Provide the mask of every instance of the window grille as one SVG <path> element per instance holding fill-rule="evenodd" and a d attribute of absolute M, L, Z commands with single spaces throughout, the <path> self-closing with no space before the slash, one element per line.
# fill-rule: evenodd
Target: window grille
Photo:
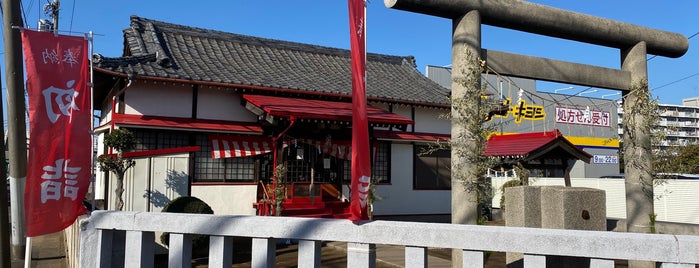
<path fill-rule="evenodd" d="M 200 146 L 200 150 L 195 153 L 194 162 L 194 182 L 253 182 L 257 179 L 256 172 L 256 164 L 262 163 L 259 160 L 269 157 L 271 154 L 256 156 L 213 159 L 211 156 L 211 150 L 208 135 L 202 134 L 196 136 L 196 145 Z"/>
<path fill-rule="evenodd" d="M 390 150 L 391 144 L 388 142 L 378 142 L 377 145 L 375 154 L 373 156 L 372 175 L 372 179 L 376 182 L 380 184 L 391 184 L 390 175 Z M 342 164 L 344 173 L 342 174 L 344 182 L 349 184 L 351 181 L 351 161 L 347 160 L 343 160 Z"/>

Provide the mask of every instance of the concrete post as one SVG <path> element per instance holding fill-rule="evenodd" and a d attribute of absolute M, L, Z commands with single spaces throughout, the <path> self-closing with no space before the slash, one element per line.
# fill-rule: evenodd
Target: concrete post
<path fill-rule="evenodd" d="M 469 133 L 464 123 L 468 120 L 465 115 L 472 115 L 477 114 L 480 96 L 466 96 L 466 87 L 463 83 L 464 78 L 477 79 L 471 83 L 479 84 L 479 78 L 465 76 L 474 68 L 480 68 L 476 60 L 467 60 L 468 53 L 474 58 L 480 56 L 481 46 L 481 20 L 479 11 L 473 10 L 460 17 L 453 20 L 452 55 L 452 100 L 462 99 L 461 106 L 462 112 L 456 112 L 452 104 L 452 118 L 451 135 L 452 139 L 451 156 L 451 168 L 452 208 L 451 223 L 456 224 L 477 224 L 477 200 L 476 193 L 466 191 L 460 177 L 454 174 L 468 174 L 465 179 L 476 182 L 477 177 L 468 171 L 474 170 L 474 164 L 468 159 L 476 159 L 472 155 L 475 150 L 477 139 L 469 137 L 476 137 L 479 133 Z M 454 267 L 461 267 L 463 252 L 455 248 L 452 253 L 452 262 Z"/>
<path fill-rule="evenodd" d="M 137 231 L 126 231 L 126 235 L 125 256 L 124 260 L 125 262 L 124 267 L 154 267 L 154 251 L 155 237 L 153 232 Z"/>
<path fill-rule="evenodd" d="M 217 236 L 210 236 L 209 249 L 209 266 L 207 267 L 216 268 L 231 267 L 233 262 L 232 254 L 233 250 L 233 237 Z"/>
<path fill-rule="evenodd" d="M 646 42 L 641 42 L 621 53 L 621 69 L 631 73 L 631 83 L 629 89 L 638 91 L 623 91 L 623 108 L 625 112 L 623 119 L 623 150 L 625 167 L 626 208 L 627 232 L 650 233 L 650 215 L 654 214 L 653 201 L 653 194 L 651 168 L 651 136 L 646 117 L 642 114 L 630 113 L 633 107 L 643 100 L 643 96 L 649 94 L 647 83 L 641 89 L 637 86 L 647 80 L 647 63 Z M 646 262 L 630 262 L 628 267 L 655 267 L 654 263 Z"/>
<path fill-rule="evenodd" d="M 298 243 L 298 258 L 297 262 L 299 268 L 305 268 L 307 267 L 312 268 L 316 268 L 321 267 L 321 241 L 313 240 L 300 240 Z"/>
<path fill-rule="evenodd" d="M 274 238 L 252 238 L 252 248 L 251 267 L 260 267 L 273 268 L 275 267 L 276 249 L 276 242 Z"/>
<path fill-rule="evenodd" d="M 353 242 L 347 242 L 347 267 L 370 268 L 376 268 L 376 245 L 374 244 L 359 243 Z"/>

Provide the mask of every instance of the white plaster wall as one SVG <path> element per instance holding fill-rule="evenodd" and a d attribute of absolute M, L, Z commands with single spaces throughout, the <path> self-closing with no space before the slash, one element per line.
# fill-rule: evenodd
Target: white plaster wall
<path fill-rule="evenodd" d="M 195 185 L 197 184 L 191 186 L 191 195 L 200 199 L 207 203 L 212 209 L 216 215 L 255 215 L 255 210 L 252 205 L 256 201 L 257 191 L 257 186 L 253 184 L 254 185 Z"/>
<path fill-rule="evenodd" d="M 245 108 L 241 103 L 241 99 L 240 95 L 232 90 L 221 89 L 205 87 L 200 87 L 198 91 L 197 110 L 197 118 L 203 119 L 224 120 L 234 121 L 255 122 L 257 121 L 256 116 Z"/>
<path fill-rule="evenodd" d="M 188 172 L 189 168 L 189 154 L 180 154 L 176 156 L 160 157 L 155 157 L 151 158 L 150 185 L 149 189 L 142 195 L 150 194 L 149 211 L 157 212 L 162 210 L 169 202 L 181 196 L 188 196 L 189 176 Z"/>
<path fill-rule="evenodd" d="M 99 120 L 99 126 L 106 124 L 111 121 L 111 115 L 112 108 L 111 103 L 111 99 L 107 102 L 110 104 L 103 106 L 101 111 L 100 109 L 101 117 Z"/>
<path fill-rule="evenodd" d="M 124 99 L 126 104 L 125 109 L 125 114 L 151 115 L 156 116 L 184 117 L 187 118 L 192 116 L 192 90 L 191 86 L 178 84 L 166 83 L 138 83 L 124 92 Z"/>
<path fill-rule="evenodd" d="M 393 113 L 400 115 L 413 120 L 411 112 L 411 108 L 407 106 L 403 106 L 397 105 L 395 106 L 393 106 Z M 409 125 L 406 129 L 406 131 L 413 131 L 414 125 Z"/>
<path fill-rule="evenodd" d="M 147 211 L 147 199 L 143 198 L 143 195 L 147 189 L 149 181 L 148 180 L 148 168 L 149 158 L 140 158 L 135 160 L 135 165 L 126 171 L 123 184 L 124 191 L 122 195 L 124 203 L 123 211 Z M 116 209 L 116 197 L 115 192 L 117 181 L 116 175 L 111 173 L 109 178 L 109 189 L 107 195 L 108 209 Z"/>
<path fill-rule="evenodd" d="M 442 134 L 451 134 L 451 123 L 449 120 L 440 118 L 441 115 L 450 111 L 443 109 L 432 109 L 416 107 L 415 110 L 415 118 L 413 119 L 415 122 L 415 132 L 435 133 Z"/>
<path fill-rule="evenodd" d="M 95 164 L 95 181 L 93 186 L 94 198 L 97 199 L 105 199 L 104 191 L 106 186 L 105 173 L 100 170 L 96 161 Z M 105 148 L 103 140 L 105 134 L 100 134 L 98 139 L 97 146 L 97 156 L 104 154 L 105 152 L 104 148 Z"/>
<path fill-rule="evenodd" d="M 160 212 L 167 203 L 181 196 L 186 196 L 189 182 L 187 174 L 189 163 L 189 155 L 185 153 L 181 154 L 176 154 L 139 158 L 135 159 L 135 165 L 126 172 L 124 180 L 124 191 L 123 195 L 124 203 L 124 210 L 129 211 L 155 211 Z M 116 176 L 112 174 L 109 182 L 110 186 L 108 196 L 109 209 L 115 209 L 115 202 Z"/>
<path fill-rule="evenodd" d="M 666 184 L 656 185 L 654 189 L 655 199 L 654 205 L 657 216 L 656 220 L 660 221 L 677 222 L 699 224 L 699 198 L 696 197 L 699 192 L 699 180 L 676 180 L 666 180 Z"/>
<path fill-rule="evenodd" d="M 451 213 L 451 192 L 447 190 L 413 190 L 413 172 L 412 168 L 413 160 L 413 146 L 410 144 L 401 144 L 393 143 L 391 147 L 391 185 L 379 185 L 376 187 L 378 195 L 383 199 L 374 203 L 374 215 L 405 215 L 428 214 L 444 214 Z"/>

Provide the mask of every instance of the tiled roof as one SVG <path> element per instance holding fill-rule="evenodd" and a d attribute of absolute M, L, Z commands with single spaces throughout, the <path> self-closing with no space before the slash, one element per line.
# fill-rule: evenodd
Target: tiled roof
<path fill-rule="evenodd" d="M 553 155 L 560 157 L 579 159 L 588 162 L 592 156 L 575 146 L 570 142 L 556 129 L 552 131 L 502 135 L 493 135 L 487 142 L 484 150 L 483 155 L 515 159 L 520 159 L 526 162 L 540 157 L 544 155 Z"/>
<path fill-rule="evenodd" d="M 299 93 L 351 95 L 350 54 L 348 50 L 248 36 L 173 24 L 132 16 L 130 27 L 124 30 L 124 56 L 116 59 L 95 55 L 95 62 L 98 69 L 130 75 L 212 82 L 243 86 L 253 86 L 266 88 L 304 91 Z M 417 70 L 412 56 L 403 57 L 369 53 L 367 57 L 367 96 L 371 99 L 381 99 L 389 101 L 421 103 L 428 105 L 447 105 L 449 90 L 428 79 Z"/>

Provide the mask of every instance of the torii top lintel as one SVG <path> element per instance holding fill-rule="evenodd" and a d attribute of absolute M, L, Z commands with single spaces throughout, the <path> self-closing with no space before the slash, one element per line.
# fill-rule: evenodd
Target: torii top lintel
<path fill-rule="evenodd" d="M 515 0 L 432 0 L 428 1 L 420 0 L 384 0 L 385 6 L 390 8 L 453 19 L 460 16 L 471 10 L 478 10 L 483 24 L 565 39 L 572 40 L 621 49 L 627 49 L 642 41 L 646 42 L 648 54 L 677 58 L 684 55 L 688 49 L 689 43 L 687 38 L 680 34 L 612 20 L 523 1 Z"/>

